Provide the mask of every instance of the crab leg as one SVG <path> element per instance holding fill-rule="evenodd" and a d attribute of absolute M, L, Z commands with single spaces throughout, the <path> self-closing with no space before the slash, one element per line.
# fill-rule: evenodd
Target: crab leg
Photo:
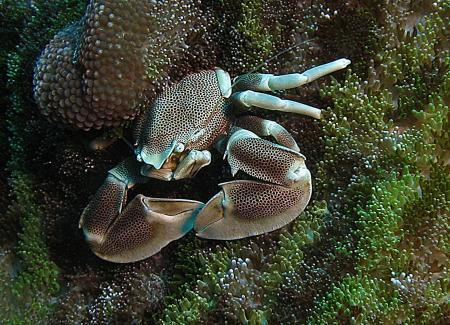
<path fill-rule="evenodd" d="M 143 259 L 157 253 L 170 242 L 184 236 L 193 226 L 193 220 L 197 210 L 203 206 L 201 202 L 186 200 L 176 200 L 152 198 L 148 198 L 141 195 L 137 196 L 123 208 L 125 203 L 127 190 L 139 182 L 143 182 L 146 178 L 139 175 L 140 164 L 130 159 L 124 161 L 111 171 L 104 182 L 83 212 L 79 224 L 83 230 L 86 239 L 94 253 L 105 260 L 121 263 L 131 262 Z"/>
<path fill-rule="evenodd" d="M 295 151 L 299 152 L 300 150 L 296 142 L 292 136 L 284 127 L 277 123 L 273 121 L 260 118 L 256 116 L 245 116 L 237 119 L 236 125 L 241 128 L 246 129 L 253 132 L 259 136 L 270 136 L 274 137 L 278 144 L 280 144 Z"/>
<path fill-rule="evenodd" d="M 334 61 L 312 68 L 302 73 L 296 73 L 277 76 L 270 74 L 264 74 L 254 73 L 238 76 L 235 80 L 235 89 L 240 90 L 271 91 L 288 89 L 298 87 L 304 84 L 309 83 L 323 76 L 347 67 L 351 62 L 347 59 L 339 59 Z"/>
<path fill-rule="evenodd" d="M 235 81 L 234 90 L 241 90 L 234 93 L 230 98 L 237 104 L 246 107 L 254 106 L 270 110 L 274 110 L 286 112 L 290 112 L 310 116 L 319 120 L 321 116 L 320 109 L 298 102 L 287 100 L 283 100 L 275 96 L 258 92 L 259 91 L 270 91 L 294 88 L 313 81 L 323 76 L 344 68 L 350 64 L 350 60 L 346 59 L 340 59 L 332 62 L 315 67 L 304 72 L 277 76 L 270 74 L 248 74 L 237 77 Z"/>
<path fill-rule="evenodd" d="M 302 212 L 309 201 L 311 194 L 311 175 L 304 162 L 305 157 L 296 151 L 260 138 L 253 132 L 243 129 L 239 129 L 231 135 L 228 142 L 226 153 L 233 175 L 239 170 L 259 179 L 255 181 L 249 180 L 234 181 L 221 184 L 222 190 L 211 199 L 200 212 L 196 219 L 194 227 L 199 237 L 225 240 L 242 238 L 257 235 L 277 229 L 292 221 Z"/>
<path fill-rule="evenodd" d="M 249 90 L 244 91 L 235 93 L 230 97 L 233 101 L 246 107 L 254 106 L 270 110 L 275 110 L 285 112 L 290 112 L 310 116 L 317 119 L 321 119 L 321 113 L 320 109 L 299 102 L 288 100 L 284 100 L 272 95 L 257 92 Z"/>

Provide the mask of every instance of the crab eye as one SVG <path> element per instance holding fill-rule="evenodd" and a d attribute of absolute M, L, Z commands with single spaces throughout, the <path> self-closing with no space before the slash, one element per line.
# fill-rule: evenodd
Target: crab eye
<path fill-rule="evenodd" d="M 185 148 L 185 147 L 183 143 L 177 143 L 176 147 L 174 148 L 174 152 L 179 153 L 183 152 Z"/>

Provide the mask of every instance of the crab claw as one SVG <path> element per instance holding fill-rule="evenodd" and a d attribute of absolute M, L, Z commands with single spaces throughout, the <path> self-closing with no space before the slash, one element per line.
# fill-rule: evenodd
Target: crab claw
<path fill-rule="evenodd" d="M 227 145 L 227 153 L 233 176 L 239 169 L 252 176 L 261 179 L 261 181 L 244 180 L 228 182 L 221 184 L 222 190 L 211 199 L 200 212 L 196 219 L 194 226 L 197 236 L 205 238 L 226 240 L 243 238 L 257 235 L 277 229 L 287 224 L 297 217 L 304 209 L 308 203 L 311 196 L 311 175 L 304 162 L 305 157 L 296 151 L 260 138 L 252 132 L 244 129 L 239 129 L 231 135 Z"/>
<path fill-rule="evenodd" d="M 155 254 L 172 241 L 180 238 L 192 229 L 195 216 L 197 211 L 203 207 L 203 203 L 195 201 L 185 200 L 176 200 L 149 198 L 142 195 L 137 195 L 125 208 L 117 217 L 101 236 L 91 236 L 91 229 L 95 227 L 95 221 L 89 223 L 87 227 L 83 227 L 86 239 L 90 245 L 93 252 L 101 258 L 112 262 L 121 263 L 126 263 L 141 260 Z M 101 217 L 101 213 L 96 216 Z"/>
<path fill-rule="evenodd" d="M 303 211 L 309 201 L 311 194 L 310 182 L 304 182 L 296 188 L 290 188 L 278 185 L 264 183 L 256 181 L 233 181 L 221 184 L 223 190 L 217 194 L 206 204 L 197 217 L 194 226 L 197 236 L 204 238 L 225 240 L 238 239 L 258 235 L 278 229 L 289 223 Z"/>
<path fill-rule="evenodd" d="M 100 243 L 92 243 L 91 248 L 96 255 L 106 260 L 119 263 L 126 263 L 141 260 L 155 254 L 172 241 L 180 238 L 192 229 L 196 212 L 204 205 L 200 202 L 185 200 L 174 200 L 149 198 L 142 195 L 137 195 L 126 207 L 109 228 Z"/>
<path fill-rule="evenodd" d="M 84 210 L 80 220 L 80 226 L 83 230 L 85 238 L 93 252 L 102 259 L 118 263 L 126 263 L 141 260 L 157 253 L 170 242 L 183 236 L 192 229 L 194 219 L 198 211 L 203 207 L 203 203 L 192 200 L 149 198 L 142 195 L 138 195 L 122 209 L 123 205 L 126 200 L 127 189 L 142 179 L 138 174 L 139 164 L 127 160 L 109 172 L 108 176 L 91 201 Z"/>

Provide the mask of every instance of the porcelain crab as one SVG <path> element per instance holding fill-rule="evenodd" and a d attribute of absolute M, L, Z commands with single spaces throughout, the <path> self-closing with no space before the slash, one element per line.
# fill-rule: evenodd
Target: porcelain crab
<path fill-rule="evenodd" d="M 340 59 L 302 72 L 278 76 L 256 73 L 241 75 L 232 80 L 227 72 L 219 68 L 189 75 L 160 94 L 147 112 L 140 117 L 134 129 L 135 145 L 135 157 L 127 159 L 111 170 L 105 180 L 83 212 L 79 224 L 93 252 L 100 257 L 113 262 L 124 263 L 140 260 L 155 254 L 170 242 L 181 237 L 193 228 L 198 236 L 203 238 L 225 240 L 238 239 L 261 234 L 283 227 L 298 216 L 309 202 L 312 190 L 310 173 L 305 164 L 305 159 L 294 139 L 287 130 L 275 122 L 249 115 L 237 117 L 233 115 L 233 107 L 238 106 L 245 108 L 253 106 L 265 109 L 308 115 L 320 119 L 320 110 L 298 102 L 282 99 L 266 92 L 297 87 L 345 67 L 351 62 L 346 59 Z M 230 166 L 233 177 L 240 169 L 255 180 L 237 180 L 220 184 L 221 190 L 205 204 L 194 200 L 154 198 L 138 195 L 126 205 L 127 191 L 137 183 L 145 183 L 150 177 L 169 181 L 192 177 L 211 162 L 210 149 L 215 148 L 222 151 Z M 275 142 L 261 138 L 270 136 Z"/>

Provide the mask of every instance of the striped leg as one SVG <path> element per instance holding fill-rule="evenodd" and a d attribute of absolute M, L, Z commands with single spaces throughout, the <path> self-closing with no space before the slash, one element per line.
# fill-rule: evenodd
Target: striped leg
<path fill-rule="evenodd" d="M 346 68 L 351 62 L 347 59 L 339 59 L 334 61 L 312 68 L 302 73 L 296 73 L 277 76 L 270 74 L 265 74 L 255 73 L 238 76 L 234 81 L 234 88 L 237 90 L 272 91 L 277 90 L 283 90 L 298 87 L 307 83 L 309 83 L 321 77 L 336 71 Z"/>
<path fill-rule="evenodd" d="M 284 100 L 272 95 L 259 92 L 262 91 L 270 91 L 294 88 L 313 81 L 323 76 L 347 67 L 351 62 L 347 59 L 340 59 L 329 63 L 315 67 L 304 72 L 277 76 L 270 74 L 248 74 L 239 76 L 235 79 L 234 86 L 235 93 L 232 94 L 231 98 L 234 103 L 246 107 L 254 106 L 270 110 L 276 110 L 285 112 L 289 112 L 306 115 L 320 120 L 321 114 L 320 109 L 302 103 L 289 100 Z"/>

